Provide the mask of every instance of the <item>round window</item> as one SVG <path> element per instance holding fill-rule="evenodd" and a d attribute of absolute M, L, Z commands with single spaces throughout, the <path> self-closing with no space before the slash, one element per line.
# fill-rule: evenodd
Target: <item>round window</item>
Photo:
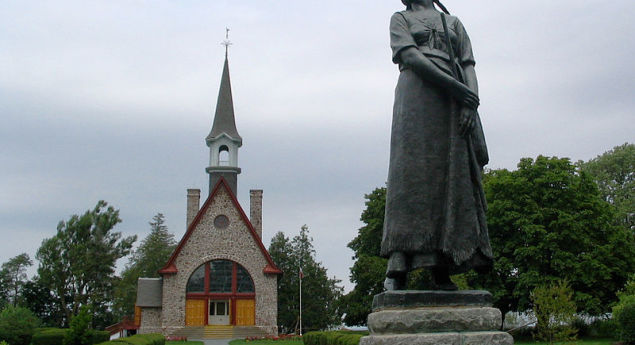
<path fill-rule="evenodd" d="M 223 229 L 227 228 L 230 222 L 228 217 L 225 215 L 218 215 L 214 220 L 214 225 L 216 228 Z"/>

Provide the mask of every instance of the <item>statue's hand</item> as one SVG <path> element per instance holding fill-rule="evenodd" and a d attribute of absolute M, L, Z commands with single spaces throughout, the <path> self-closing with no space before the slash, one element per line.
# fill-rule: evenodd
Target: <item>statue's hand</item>
<path fill-rule="evenodd" d="M 475 125 L 476 121 L 476 110 L 466 107 L 462 107 L 460 114 L 459 121 L 459 131 L 462 136 L 468 135 L 473 129 Z"/>
<path fill-rule="evenodd" d="M 457 81 L 449 88 L 449 93 L 465 107 L 475 110 L 478 108 L 480 101 L 478 95 L 474 92 L 467 86 Z"/>

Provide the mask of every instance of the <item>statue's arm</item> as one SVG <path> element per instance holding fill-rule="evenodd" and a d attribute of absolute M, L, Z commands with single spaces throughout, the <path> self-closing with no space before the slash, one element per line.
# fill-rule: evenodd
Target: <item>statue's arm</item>
<path fill-rule="evenodd" d="M 400 59 L 403 64 L 413 70 L 422 78 L 446 90 L 457 100 L 467 107 L 474 109 L 478 108 L 479 100 L 478 95 L 469 87 L 463 84 L 451 76 L 441 70 L 415 47 L 410 47 L 403 49 L 400 53 Z"/>

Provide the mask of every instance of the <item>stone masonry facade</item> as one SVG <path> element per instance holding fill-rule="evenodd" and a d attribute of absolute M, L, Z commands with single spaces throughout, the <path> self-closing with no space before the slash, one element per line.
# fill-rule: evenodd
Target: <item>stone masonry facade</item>
<path fill-rule="evenodd" d="M 243 266 L 250 274 L 254 282 L 255 292 L 256 325 L 270 334 L 277 334 L 277 274 L 264 274 L 263 270 L 268 263 L 257 242 L 261 238 L 255 238 L 233 203 L 232 198 L 224 187 L 220 187 L 215 194 L 209 206 L 187 240 L 183 245 L 174 263 L 179 273 L 173 274 L 165 274 L 163 278 L 163 287 L 161 325 L 162 333 L 169 335 L 185 326 L 186 285 L 193 271 L 201 265 L 209 261 L 219 259 L 231 260 Z M 220 215 L 226 215 L 229 219 L 229 226 L 223 229 L 219 229 L 214 226 L 214 219 Z"/>

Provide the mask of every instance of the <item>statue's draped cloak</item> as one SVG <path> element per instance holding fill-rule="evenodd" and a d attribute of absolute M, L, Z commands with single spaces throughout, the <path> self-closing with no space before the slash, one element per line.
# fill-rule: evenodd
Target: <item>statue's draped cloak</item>
<path fill-rule="evenodd" d="M 457 118 L 459 109 L 450 99 L 447 92 L 425 80 L 401 63 L 400 54 L 404 48 L 416 47 L 437 66 L 450 74 L 442 23 L 439 16 L 418 16 L 417 12 L 403 11 L 393 15 L 390 26 L 391 44 L 394 62 L 400 65 L 400 74 L 396 88 L 393 112 L 390 159 L 384 227 L 381 249 L 382 256 L 389 257 L 392 252 L 399 251 L 412 255 L 422 254 L 437 258 L 438 264 L 449 265 L 451 271 L 458 272 L 471 268 L 478 262 L 491 260 L 492 256 L 485 215 L 486 206 L 480 181 L 480 170 L 469 153 L 467 140 L 459 134 L 458 121 L 449 121 Z M 456 17 L 447 16 L 448 26 L 455 54 L 463 64 L 475 64 L 469 39 L 461 23 Z"/>

